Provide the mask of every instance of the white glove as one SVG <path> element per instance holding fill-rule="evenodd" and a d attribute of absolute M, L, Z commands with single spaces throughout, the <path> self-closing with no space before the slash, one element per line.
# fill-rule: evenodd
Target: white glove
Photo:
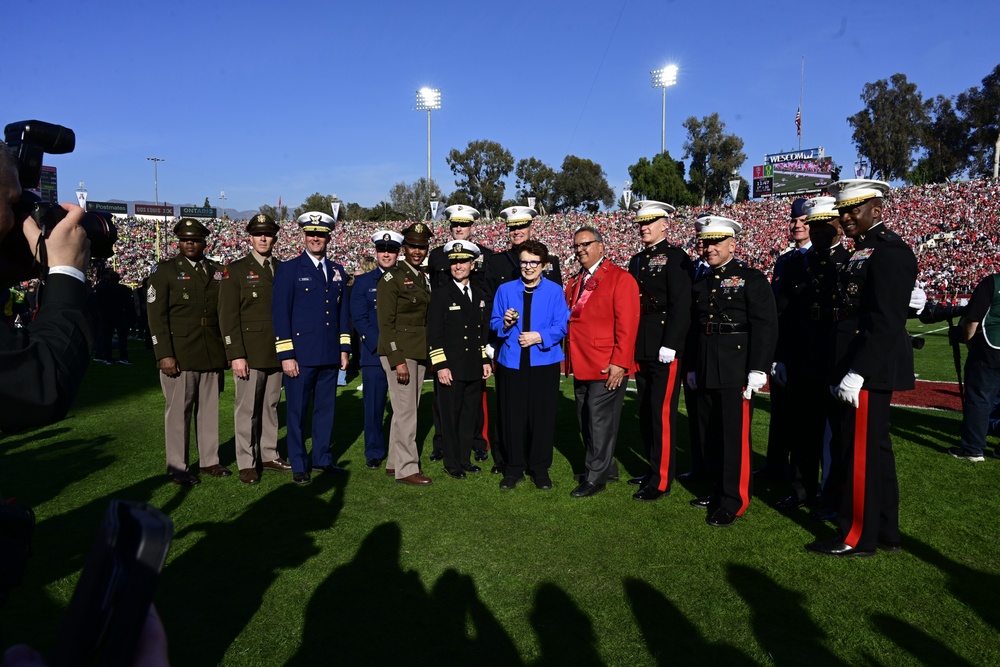
<path fill-rule="evenodd" d="M 758 392 L 766 384 L 767 376 L 764 372 L 758 371 L 750 371 L 748 375 L 746 388 L 743 394 L 744 399 L 748 400 L 752 398 L 753 393 Z"/>
<path fill-rule="evenodd" d="M 915 285 L 911 293 L 909 303 L 909 308 L 914 309 L 918 315 L 920 314 L 926 305 L 927 299 L 926 293 L 919 285 Z"/>
<path fill-rule="evenodd" d="M 697 389 L 696 372 L 688 372 L 686 375 L 686 383 L 689 389 L 693 391 Z"/>
<path fill-rule="evenodd" d="M 843 378 L 838 386 L 831 388 L 831 392 L 835 398 L 845 403 L 849 403 L 855 408 L 859 408 L 859 394 L 864 382 L 864 378 L 853 371 L 849 371 Z"/>
<path fill-rule="evenodd" d="M 787 373 L 785 365 L 782 361 L 772 363 L 770 375 L 773 380 L 779 385 L 784 386 L 787 382 Z"/>
<path fill-rule="evenodd" d="M 490 360 L 494 360 L 495 351 L 491 344 L 487 344 L 483 347 L 487 356 Z"/>
<path fill-rule="evenodd" d="M 675 360 L 676 356 L 676 351 L 668 347 L 660 347 L 658 351 L 658 360 L 660 363 L 667 364 L 671 363 Z"/>

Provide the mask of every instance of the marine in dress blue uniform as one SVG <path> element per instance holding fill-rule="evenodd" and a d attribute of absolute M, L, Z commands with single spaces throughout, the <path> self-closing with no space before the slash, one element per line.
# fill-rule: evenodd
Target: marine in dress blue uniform
<path fill-rule="evenodd" d="M 387 455 L 387 445 L 385 440 L 383 424 L 388 394 L 388 382 L 378 354 L 379 329 L 377 313 L 377 286 L 384 273 L 395 266 L 403 239 L 402 234 L 389 230 L 378 230 L 370 237 L 375 247 L 378 267 L 355 278 L 350 298 L 350 315 L 359 339 L 364 417 L 364 440 L 366 467 L 370 469 L 378 469 Z"/>
<path fill-rule="evenodd" d="M 276 353 L 285 375 L 288 453 L 295 483 L 309 483 L 311 468 L 333 473 L 344 472 L 333 464 L 330 448 L 339 370 L 346 369 L 350 348 L 350 323 L 345 272 L 343 266 L 326 258 L 326 249 L 335 221 L 331 216 L 318 212 L 308 212 L 299 217 L 298 222 L 305 235 L 305 249 L 298 257 L 280 264 L 274 280 L 272 306 Z M 312 398 L 313 402 L 312 425 L 312 455 L 311 466 L 307 455 L 303 432 L 306 420 L 306 410 Z"/>

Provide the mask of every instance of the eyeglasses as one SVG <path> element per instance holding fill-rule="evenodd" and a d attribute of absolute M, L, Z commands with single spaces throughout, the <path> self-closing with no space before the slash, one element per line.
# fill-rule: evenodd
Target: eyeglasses
<path fill-rule="evenodd" d="M 594 240 L 592 241 L 587 241 L 576 244 L 571 245 L 570 247 L 574 252 L 588 247 L 593 244 L 599 241 Z"/>
<path fill-rule="evenodd" d="M 541 265 L 542 262 L 539 260 L 520 260 L 520 266 L 526 268 L 536 268 Z"/>

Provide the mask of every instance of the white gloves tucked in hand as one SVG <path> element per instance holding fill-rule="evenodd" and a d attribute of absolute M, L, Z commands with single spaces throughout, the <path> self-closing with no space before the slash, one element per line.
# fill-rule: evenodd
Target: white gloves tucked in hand
<path fill-rule="evenodd" d="M 658 360 L 660 363 L 667 364 L 671 363 L 675 360 L 676 356 L 676 351 L 670 348 L 664 346 L 659 348 L 658 353 Z"/>
<path fill-rule="evenodd" d="M 758 392 L 766 384 L 767 376 L 764 372 L 758 371 L 750 371 L 748 375 L 746 388 L 743 394 L 744 399 L 749 400 L 752 396 L 752 394 Z"/>
<path fill-rule="evenodd" d="M 838 386 L 831 388 L 831 392 L 835 398 L 845 403 L 851 404 L 855 408 L 859 408 L 859 394 L 864 382 L 864 378 L 853 371 L 849 371 L 843 378 Z"/>

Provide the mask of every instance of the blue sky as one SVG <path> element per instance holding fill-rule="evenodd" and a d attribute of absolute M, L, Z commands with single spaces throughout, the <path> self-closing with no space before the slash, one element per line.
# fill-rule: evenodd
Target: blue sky
<path fill-rule="evenodd" d="M 679 66 L 678 83 L 667 90 L 667 148 L 675 158 L 683 155 L 683 119 L 718 112 L 729 130 L 743 138 L 748 159 L 741 173 L 747 180 L 765 153 L 798 148 L 794 119 L 799 102 L 802 56 L 806 57 L 802 148 L 821 146 L 839 163 L 852 166 L 856 155 L 845 118 L 863 108 L 859 96 L 864 84 L 902 71 L 926 96 L 956 94 L 976 84 L 1000 62 L 995 33 L 1000 21 L 1000 4 L 994 0 L 947 4 L 938 2 L 714 2 L 630 0 L 563 2 L 512 0 L 505 2 L 220 2 L 209 0 L 5 0 L 5 37 L 0 42 L 0 72 L 6 85 L 0 123 L 35 118 L 68 126 L 77 132 L 76 152 L 46 159 L 59 170 L 60 200 L 73 202 L 78 181 L 84 181 L 91 200 L 153 199 L 153 156 L 165 159 L 158 167 L 160 201 L 220 205 L 219 192 L 226 191 L 226 207 L 246 210 L 279 200 L 293 207 L 316 191 L 370 206 L 385 198 L 392 184 L 426 176 L 426 114 L 413 110 L 417 88 L 430 85 L 442 90 L 442 109 L 432 113 L 432 175 L 447 193 L 455 188 L 444 156 L 477 138 L 498 141 L 518 159 L 535 156 L 557 170 L 568 153 L 601 163 L 615 192 L 621 192 L 630 164 L 659 152 L 661 91 L 651 88 L 649 71 L 673 62 Z M 514 195 L 514 174 L 510 174 L 507 195 Z"/>

